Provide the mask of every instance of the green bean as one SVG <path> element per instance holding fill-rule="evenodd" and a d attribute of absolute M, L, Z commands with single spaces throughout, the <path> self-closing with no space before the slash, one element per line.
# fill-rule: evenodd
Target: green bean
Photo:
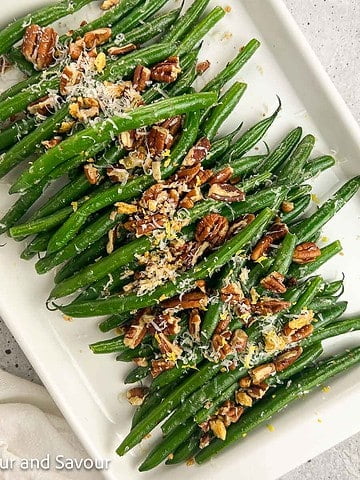
<path fill-rule="evenodd" d="M 311 192 L 313 190 L 312 189 L 311 185 L 305 184 L 306 185 L 302 185 L 291 187 L 286 198 L 287 201 L 293 201 Z"/>
<path fill-rule="evenodd" d="M 143 358 L 143 357 L 147 358 L 151 356 L 154 352 L 154 350 L 152 346 L 144 343 L 145 338 L 142 343 L 138 346 L 132 349 L 132 348 L 127 347 L 118 354 L 116 358 L 117 361 L 129 362 L 133 360 L 135 358 Z"/>
<path fill-rule="evenodd" d="M 216 95 L 212 93 L 201 93 L 185 95 L 179 97 L 162 100 L 153 105 L 142 106 L 129 113 L 126 118 L 122 117 L 115 117 L 100 122 L 95 126 L 87 128 L 71 137 L 52 149 L 36 160 L 29 170 L 23 174 L 13 188 L 13 192 L 26 190 L 35 182 L 46 176 L 52 170 L 66 160 L 71 158 L 79 152 L 84 151 L 98 143 L 102 143 L 111 139 L 112 136 L 122 132 L 148 125 L 172 116 L 202 109 L 208 107 L 216 101 Z"/>
<path fill-rule="evenodd" d="M 248 44 L 244 46 L 236 57 L 228 64 L 224 70 L 217 75 L 209 82 L 205 86 L 201 91 L 216 91 L 228 82 L 232 77 L 238 73 L 238 72 L 252 56 L 259 47 L 261 43 L 255 39 L 251 39 Z"/>
<path fill-rule="evenodd" d="M 301 127 L 298 127 L 289 132 L 289 133 L 282 141 L 276 149 L 271 153 L 266 156 L 263 161 L 256 167 L 255 171 L 273 171 L 287 159 L 292 152 L 299 141 L 301 137 L 302 133 Z"/>
<path fill-rule="evenodd" d="M 123 317 L 122 315 L 113 315 L 104 320 L 99 324 L 99 328 L 101 332 L 105 333 L 117 327 L 121 324 Z"/>
<path fill-rule="evenodd" d="M 217 105 L 212 109 L 209 117 L 206 121 L 202 129 L 203 135 L 210 139 L 214 138 L 217 133 L 219 128 L 222 124 L 227 118 L 234 109 L 240 100 L 244 93 L 248 85 L 239 82 L 235 82 L 223 96 L 219 100 Z"/>
<path fill-rule="evenodd" d="M 209 31 L 210 29 L 224 17 L 225 13 L 224 9 L 220 7 L 215 7 L 206 17 L 198 22 L 187 35 L 186 37 L 181 40 L 180 45 L 174 54 L 179 55 L 179 56 L 193 49 Z"/>
<path fill-rule="evenodd" d="M 94 283 L 81 293 L 79 295 L 72 303 L 79 303 L 99 298 L 104 298 L 112 293 L 119 292 L 123 286 L 129 283 L 129 279 L 122 278 L 124 272 L 121 270 L 113 275 L 112 274 L 107 277 L 105 277 Z"/>
<path fill-rule="evenodd" d="M 111 47 L 116 46 L 123 46 L 131 43 L 138 44 L 142 44 L 152 39 L 159 34 L 163 33 L 165 31 L 176 22 L 180 12 L 180 8 L 179 8 L 158 16 L 131 30 L 123 34 L 120 39 L 116 39 L 113 41 L 108 43 L 102 47 L 102 50 L 107 50 Z"/>
<path fill-rule="evenodd" d="M 165 462 L 165 465 L 171 465 L 180 463 L 189 459 L 193 457 L 199 450 L 199 443 L 201 434 L 199 432 L 195 432 L 174 451 L 173 455 L 168 458 Z"/>
<path fill-rule="evenodd" d="M 243 134 L 239 140 L 237 140 L 229 150 L 228 155 L 229 159 L 241 157 L 255 145 L 262 138 L 273 123 L 277 116 L 281 108 L 281 104 L 279 101 L 279 105 L 271 116 L 262 120 L 256 124 Z"/>
<path fill-rule="evenodd" d="M 223 137 L 213 141 L 210 150 L 205 158 L 202 163 L 203 167 L 206 168 L 213 166 L 218 159 L 227 151 L 231 144 L 233 139 L 237 134 L 241 128 L 241 124 L 239 127 L 229 134 Z"/>
<path fill-rule="evenodd" d="M 3 101 L 9 99 L 7 98 L 12 98 L 19 93 L 24 89 L 36 84 L 40 81 L 42 77 L 41 73 L 37 73 L 39 74 L 34 75 L 31 77 L 23 80 L 10 87 L 6 90 L 0 94 L 0 103 L 2 104 Z"/>
<path fill-rule="evenodd" d="M 184 425 L 177 428 L 166 438 L 166 442 L 163 442 L 154 449 L 147 457 L 144 462 L 140 465 L 139 470 L 140 472 L 147 471 L 153 468 L 164 460 L 174 451 L 181 445 L 186 438 L 194 432 L 197 426 L 190 418 Z"/>
<path fill-rule="evenodd" d="M 315 176 L 319 173 L 334 166 L 336 162 L 332 156 L 322 156 L 315 159 L 310 160 L 305 163 L 303 176 L 301 181 L 306 181 L 306 180 Z"/>
<path fill-rule="evenodd" d="M 311 200 L 311 196 L 310 194 L 306 194 L 298 199 L 294 206 L 294 209 L 289 212 L 283 213 L 281 215 L 282 221 L 286 223 L 291 225 L 294 221 L 298 219 L 299 215 L 301 215 L 307 208 L 310 204 Z"/>
<path fill-rule="evenodd" d="M 277 272 L 285 276 L 287 273 L 291 263 L 293 254 L 295 248 L 297 243 L 297 238 L 294 234 L 288 233 L 285 237 L 280 246 L 275 256 L 274 262 L 272 266 L 272 271 Z"/>
<path fill-rule="evenodd" d="M 132 428 L 135 427 L 144 416 L 161 402 L 174 388 L 176 384 L 170 384 L 155 392 L 149 394 L 145 399 L 144 403 L 136 409 L 132 419 Z"/>
<path fill-rule="evenodd" d="M 255 169 L 263 159 L 265 157 L 262 155 L 253 155 L 249 156 L 244 156 L 237 159 L 231 159 L 231 166 L 237 175 L 245 175 L 254 172 Z M 224 161 L 223 164 L 218 167 L 219 170 L 230 162 Z"/>
<path fill-rule="evenodd" d="M 327 381 L 332 377 L 342 372 L 359 363 L 360 359 L 360 348 L 355 348 L 340 355 L 329 359 L 314 368 L 310 368 L 295 378 L 291 384 L 283 386 L 276 390 L 276 394 L 259 402 L 248 411 L 242 418 L 241 422 L 232 425 L 228 428 L 226 440 L 222 441 L 217 439 L 199 453 L 196 457 L 197 463 L 201 464 L 207 461 L 216 454 L 229 445 L 245 437 L 248 433 L 259 425 L 265 422 L 276 413 L 281 410 L 290 403 L 321 384 Z"/>
<path fill-rule="evenodd" d="M 24 56 L 19 48 L 12 48 L 6 55 L 6 57 L 10 63 L 14 65 L 23 73 L 28 76 L 32 76 L 36 71 L 32 63 L 26 60 Z"/>
<path fill-rule="evenodd" d="M 360 176 L 357 176 L 348 181 L 328 200 L 312 215 L 304 220 L 294 228 L 292 230 L 298 237 L 300 242 L 305 242 L 315 233 L 323 227 L 357 192 L 360 186 Z"/>
<path fill-rule="evenodd" d="M 286 183 L 290 185 L 298 182 L 306 162 L 310 155 L 315 143 L 315 139 L 313 135 L 306 135 L 300 142 L 290 157 L 282 167 L 278 175 L 278 181 Z"/>
<path fill-rule="evenodd" d="M 127 348 L 124 343 L 124 338 L 121 334 L 120 336 L 106 340 L 105 340 L 91 344 L 89 347 L 94 354 L 105 354 L 119 352 Z"/>
<path fill-rule="evenodd" d="M 49 231 L 50 232 L 44 232 L 37 235 L 27 246 L 23 251 L 19 257 L 24 260 L 28 260 L 32 258 L 37 254 L 46 250 L 48 242 L 53 232 Z"/>
<path fill-rule="evenodd" d="M 338 320 L 332 323 L 326 324 L 314 332 L 311 337 L 312 341 L 321 341 L 325 339 L 344 334 L 360 330 L 360 317 L 358 316 L 348 319 Z M 302 344 L 306 345 L 310 342 L 310 337 L 304 340 Z"/>
<path fill-rule="evenodd" d="M 195 0 L 185 13 L 186 14 L 182 15 L 163 38 L 162 41 L 175 42 L 179 40 L 185 36 L 198 20 L 198 19 L 208 4 L 210 0 Z"/>
<path fill-rule="evenodd" d="M 344 284 L 343 278 L 342 280 L 339 280 L 331 282 L 325 285 L 323 291 L 322 290 L 322 295 L 326 296 L 331 295 L 335 295 L 340 289 L 342 292 Z"/>
<path fill-rule="evenodd" d="M 64 0 L 38 10 L 10 23 L 7 27 L 1 30 L 0 35 L 0 55 L 6 53 L 11 47 L 13 45 L 22 38 L 24 32 L 27 26 L 33 23 L 45 26 L 64 16 L 73 14 L 75 12 L 91 2 L 92 0 Z"/>
<path fill-rule="evenodd" d="M 143 379 L 148 376 L 150 372 L 150 368 L 148 367 L 144 367 L 138 366 L 131 370 L 125 378 L 124 383 L 127 384 L 135 383 Z"/>
<path fill-rule="evenodd" d="M 250 270 L 247 281 L 246 281 L 244 286 L 248 292 L 252 289 L 251 288 L 258 284 L 261 278 L 265 276 L 265 275 L 270 269 L 275 259 L 271 258 L 267 258 L 262 261 L 262 262 L 258 263 Z"/>
<path fill-rule="evenodd" d="M 190 285 L 197 280 L 210 276 L 230 259 L 244 246 L 250 242 L 254 241 L 253 235 L 257 236 L 266 227 L 273 214 L 272 210 L 264 209 L 255 219 L 253 222 L 227 242 L 215 252 L 209 256 L 190 271 L 178 276 L 175 282 L 170 282 L 157 288 L 150 294 L 139 297 L 133 294 L 107 299 L 107 302 L 89 302 L 83 305 L 62 307 L 62 311 L 74 310 L 74 316 L 79 314 L 88 316 L 88 311 L 102 315 L 110 314 L 115 312 L 120 313 L 133 310 L 147 306 L 151 306 L 161 298 L 169 298 L 182 291 L 185 284 Z M 56 286 L 51 293 L 51 297 L 63 296 L 64 293 L 79 287 L 79 278 L 76 278 L 74 286 L 74 279 L 66 285 L 66 281 Z M 94 265 L 89 272 L 91 276 L 96 265 Z M 87 277 L 85 282 L 89 283 Z"/>
<path fill-rule="evenodd" d="M 55 266 L 69 259 L 85 249 L 94 241 L 101 237 L 114 225 L 119 221 L 119 215 L 113 221 L 108 212 L 91 227 L 87 229 L 71 242 L 62 250 L 39 261 L 36 267 L 38 273 L 45 273 Z M 172 172 L 177 170 L 179 164 L 195 140 L 197 135 L 199 123 L 199 115 L 196 111 L 186 116 L 183 132 L 172 153 L 172 160 L 171 165 L 163 170 L 162 178 L 167 178 Z M 124 187 L 116 186 L 111 189 L 113 193 L 118 196 L 111 200 L 111 204 L 118 200 L 128 200 L 142 193 L 142 191 L 152 185 L 155 180 L 149 175 L 145 175 L 127 183 Z M 94 211 L 88 210 L 89 203 L 87 203 L 86 218 Z M 98 202 L 92 201 L 89 206 L 95 203 L 94 212 L 98 209 Z M 100 195 L 101 199 L 107 194 L 104 191 L 104 195 Z"/>
<path fill-rule="evenodd" d="M 290 267 L 289 272 L 289 276 L 297 278 L 303 278 L 313 273 L 334 256 L 342 251 L 342 247 L 340 241 L 335 241 L 321 249 L 321 255 L 311 262 L 307 264 L 302 265 L 298 265 L 294 264 Z"/>
<path fill-rule="evenodd" d="M 0 132 L 0 151 L 6 150 L 10 147 L 16 143 L 22 138 L 30 133 L 35 129 L 37 125 L 35 117 L 27 117 L 19 120 Z M 0 161 L 0 167 L 1 165 L 1 159 Z"/>
<path fill-rule="evenodd" d="M 56 130 L 68 114 L 68 106 L 63 106 L 53 115 L 48 118 L 43 122 L 35 130 L 30 133 L 19 142 L 14 145 L 0 160 L 0 178 L 9 172 L 13 168 L 24 160 L 29 156 L 34 153 L 36 149 L 42 141 L 48 139 L 53 136 Z"/>

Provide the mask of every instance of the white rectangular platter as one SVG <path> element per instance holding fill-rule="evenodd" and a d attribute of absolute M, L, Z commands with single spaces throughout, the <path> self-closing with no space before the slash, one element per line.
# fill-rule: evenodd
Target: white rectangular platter
<path fill-rule="evenodd" d="M 139 474 L 136 469 L 140 459 L 152 445 L 155 435 L 124 458 L 116 458 L 113 451 L 129 430 L 131 408 L 126 402 L 122 380 L 129 367 L 117 363 L 113 356 L 94 357 L 86 345 L 104 337 L 97 331 L 97 319 L 80 319 L 66 323 L 60 314 L 47 311 L 44 304 L 52 282 L 51 275 L 40 277 L 35 274 L 33 263 L 18 259 L 23 246 L 7 239 L 6 246 L 0 249 L 0 313 L 63 413 L 91 455 L 111 460 L 111 468 L 103 474 L 110 480 L 134 478 L 183 480 L 185 475 L 194 480 L 218 480 L 243 477 L 247 480 L 269 480 L 277 478 L 286 472 L 360 430 L 360 368 L 354 369 L 346 375 L 331 382 L 331 391 L 326 394 L 320 390 L 301 400 L 273 419 L 274 433 L 263 427 L 254 432 L 241 444 L 235 446 L 215 460 L 201 467 L 164 467 L 146 474 Z M 317 135 L 316 154 L 331 152 L 337 156 L 337 166 L 314 182 L 314 192 L 322 203 L 346 180 L 359 172 L 360 144 L 360 130 L 297 27 L 294 21 L 280 0 L 216 0 L 211 5 L 231 6 L 231 10 L 206 38 L 201 51 L 201 58 L 211 60 L 211 69 L 199 82 L 199 87 L 225 65 L 250 38 L 257 37 L 262 43 L 262 47 L 237 78 L 248 83 L 248 89 L 237 109 L 224 125 L 223 132 L 227 133 L 244 120 L 246 128 L 276 107 L 276 94 L 280 95 L 283 103 L 281 114 L 265 140 L 272 146 L 290 129 L 298 125 Z M 359 198 L 354 198 L 323 231 L 329 240 L 341 239 L 345 251 L 322 270 L 328 279 L 340 278 L 342 271 L 346 276 L 346 298 L 349 302 L 349 313 L 360 312 L 358 258 L 360 226 L 359 220 L 360 208 Z M 5 24 L 17 15 L 50 2 L 42 0 L 2 0 L 1 25 Z M 360 334 L 354 333 L 327 344 L 327 351 L 336 351 L 359 344 Z M 0 214 L 10 205 L 6 185 L 11 179 L 5 179 L 0 186 Z"/>

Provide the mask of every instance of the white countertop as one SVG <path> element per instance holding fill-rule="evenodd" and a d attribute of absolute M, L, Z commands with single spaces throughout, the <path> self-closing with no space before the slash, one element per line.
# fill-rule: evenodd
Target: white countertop
<path fill-rule="evenodd" d="M 284 0 L 334 83 L 349 106 L 357 121 L 360 121 L 360 100 L 359 96 L 360 74 L 360 0 Z M 304 480 L 308 479 L 325 480 L 350 480 L 360 477 L 360 433 L 303 465 L 284 476 L 281 480 Z M 34 381 L 40 382 L 36 374 L 1 319 L 0 320 L 0 367 L 9 372 Z"/>

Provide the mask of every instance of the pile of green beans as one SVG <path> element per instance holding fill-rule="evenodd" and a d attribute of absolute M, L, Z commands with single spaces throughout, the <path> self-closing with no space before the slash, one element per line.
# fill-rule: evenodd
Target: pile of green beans
<path fill-rule="evenodd" d="M 153 81 L 143 88 L 141 105 L 114 117 L 101 114 L 93 124 L 79 124 L 54 147 L 46 150 L 41 145 L 54 138 L 63 122 L 71 120 L 69 109 L 70 97 L 59 95 L 58 107 L 44 119 L 25 113 L 30 103 L 58 90 L 62 70 L 70 61 L 67 55 L 42 73 L 37 72 L 16 46 L 30 23 L 45 26 L 87 5 L 91 0 L 64 0 L 14 21 L 0 32 L 0 53 L 11 59 L 29 76 L 0 95 L 0 121 L 7 121 L 0 133 L 0 179 L 13 170 L 22 170 L 8 192 L 19 196 L 0 221 L 0 233 L 7 233 L 15 240 L 29 239 L 20 257 L 26 261 L 44 252 L 34 266 L 40 275 L 58 267 L 48 301 L 63 314 L 75 318 L 100 317 L 99 332 L 117 332 L 103 340 L 95 339 L 90 348 L 95 355 L 114 355 L 117 361 L 132 364 L 123 381 L 126 385 L 145 381 L 150 385 L 133 417 L 131 429 L 116 451 L 121 457 L 160 425 L 164 436 L 139 467 L 140 472 L 150 470 L 165 461 L 168 466 L 194 458 L 199 465 L 244 436 L 301 395 L 360 362 L 359 346 L 322 362 L 322 341 L 360 329 L 360 317 L 344 318 L 348 302 L 342 300 L 344 278 L 327 282 L 317 270 L 343 250 L 339 240 L 317 248 L 322 229 L 360 189 L 360 176 L 349 179 L 313 213 L 309 214 L 312 186 L 307 182 L 336 163 L 331 155 L 313 156 L 316 139 L 312 134 L 304 134 L 300 126 L 287 131 L 275 146 L 266 144 L 267 152 L 256 151 L 277 119 L 282 106 L 279 96 L 271 114 L 248 126 L 244 117 L 237 120 L 235 130 L 222 137 L 217 134 L 247 92 L 247 84 L 236 80 L 236 76 L 261 45 L 255 38 L 243 46 L 232 60 L 197 93 L 194 88 L 196 78 L 203 73 L 196 63 L 203 39 L 227 14 L 221 6 L 205 12 L 210 0 L 195 0 L 184 13 L 181 8 L 158 13 L 168 0 L 124 0 L 89 23 L 59 38 L 59 44 L 66 49 L 69 43 L 98 28 L 111 27 L 111 37 L 97 49 L 107 59 L 103 70 L 92 74 L 98 82 L 117 82 L 132 79 L 139 66 L 149 68 L 176 55 L 181 70 L 173 82 Z M 151 127 L 178 115 L 182 124 L 170 149 L 160 157 L 161 182 L 178 182 L 180 170 L 192 167 L 189 154 L 203 141 L 210 142 L 201 165 L 210 180 L 195 186 L 197 201 L 188 209 L 178 207 L 168 219 L 179 225 L 174 237 L 169 234 L 159 244 L 158 235 L 136 235 L 127 231 L 129 216 L 123 211 L 139 210 L 144 192 L 160 181 L 146 170 L 135 166 L 124 184 L 109 181 L 107 168 L 121 168 L 130 153 L 118 138 L 126 132 L 148 133 Z M 174 275 L 141 295 L 136 283 L 144 272 L 141 256 L 166 255 L 174 238 L 186 247 L 200 246 L 199 225 L 209 214 L 219 214 L 228 231 L 219 243 L 206 243 L 206 250 L 191 266 L 179 265 Z M 253 368 L 274 364 L 273 374 L 263 380 L 269 390 L 244 409 L 238 421 L 227 427 L 224 441 L 210 435 L 208 445 L 201 450 L 202 427 L 217 416 L 219 408 L 229 401 L 236 405 L 240 379 L 253 381 Z M 208 306 L 168 310 L 163 302 L 195 292 L 206 293 Z M 160 343 L 157 320 L 175 313 L 177 328 L 164 336 L 169 343 L 182 351 L 172 364 L 172 353 Z M 216 340 L 231 341 L 241 332 L 245 343 L 242 351 L 232 346 L 224 358 L 216 356 Z M 241 193 L 242 201 L 209 195 L 216 179 L 226 177 L 221 188 Z M 299 356 L 283 370 L 274 368 L 278 356 L 296 347 Z M 109 55 L 109 48 L 126 46 L 133 42 L 135 50 L 117 57 Z M 282 304 L 282 308 L 268 315 L 255 310 L 261 304 Z M 84 174 L 84 164 L 93 164 L 99 176 L 92 184 Z M 128 338 L 133 328 L 144 328 L 142 337 L 135 345 Z M 168 368 L 155 376 L 154 365 L 162 359 Z M 269 332 L 278 340 L 273 349 L 268 349 L 267 338 Z M 201 319 L 195 334 L 191 321 L 194 315 Z M 66 305 L 63 298 L 76 293 L 77 297 Z M 50 185 L 55 189 L 50 198 L 44 195 Z M 308 248 L 312 258 L 298 258 Z M 118 202 L 126 203 L 129 209 L 121 210 Z M 231 286 L 237 294 L 224 295 Z M 149 313 L 156 320 L 142 321 Z M 298 321 L 302 327 L 289 328 Z M 268 284 L 277 281 L 275 289 Z"/>

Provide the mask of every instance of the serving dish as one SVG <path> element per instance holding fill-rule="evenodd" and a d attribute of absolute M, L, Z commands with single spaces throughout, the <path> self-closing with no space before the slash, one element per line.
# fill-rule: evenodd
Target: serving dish
<path fill-rule="evenodd" d="M 284 6 L 277 1 L 246 0 L 239 2 L 233 0 L 225 3 L 232 9 L 204 41 L 201 57 L 211 60 L 212 67 L 208 74 L 212 75 L 222 68 L 242 44 L 252 37 L 259 38 L 263 46 L 237 78 L 250 84 L 246 95 L 223 129 L 225 133 L 241 120 L 250 125 L 273 108 L 276 102 L 275 94 L 279 94 L 283 102 L 282 113 L 265 139 L 271 144 L 279 139 L 284 130 L 300 124 L 305 130 L 317 133 L 317 153 L 331 150 L 336 154 L 338 165 L 315 182 L 314 192 L 320 201 L 324 200 L 345 180 L 358 173 L 357 160 L 360 150 L 360 133 L 358 127 L 297 28 Z M 112 358 L 94 357 L 87 348 L 88 343 L 99 338 L 96 320 L 87 319 L 65 322 L 59 314 L 48 312 L 44 306 L 51 278 L 36 276 L 32 264 L 19 260 L 20 245 L 10 241 L 0 252 L 2 271 L 0 282 L 0 312 L 52 395 L 91 455 L 98 458 L 110 458 L 112 467 L 103 474 L 109 478 L 134 477 L 139 454 L 150 448 L 153 440 L 149 439 L 124 459 L 115 458 L 114 449 L 127 431 L 130 417 L 130 408 L 125 399 L 122 378 L 126 369 L 115 363 Z M 155 473 L 145 474 L 150 478 L 183 478 L 185 473 L 199 479 L 216 479 L 244 472 L 249 479 L 275 478 L 359 430 L 360 416 L 356 408 L 360 395 L 357 369 L 331 383 L 332 387 L 328 394 L 320 391 L 303 400 L 272 421 L 276 431 L 270 432 L 263 428 L 255 432 L 240 446 L 231 449 L 214 462 L 204 466 L 191 469 L 163 467 Z M 323 232 L 325 237 L 341 239 L 345 254 L 336 258 L 324 271 L 327 278 L 334 279 L 346 273 L 346 297 L 350 303 L 348 313 L 358 311 L 357 290 L 358 275 L 353 265 L 358 246 L 359 218 L 359 200 L 354 198 Z M 20 1 L 15 5 L 7 4 L 8 18 L 3 18 L 3 23 L 29 9 L 26 1 Z M 341 337 L 336 346 L 351 346 L 358 342 L 359 334 Z M 6 188 L 0 188 L 1 208 L 5 211 L 10 202 Z M 31 7 L 35 8 L 47 2 L 34 1 Z M 199 86 L 208 79 L 206 73 L 199 82 Z M 330 341 L 327 352 L 332 349 Z"/>

